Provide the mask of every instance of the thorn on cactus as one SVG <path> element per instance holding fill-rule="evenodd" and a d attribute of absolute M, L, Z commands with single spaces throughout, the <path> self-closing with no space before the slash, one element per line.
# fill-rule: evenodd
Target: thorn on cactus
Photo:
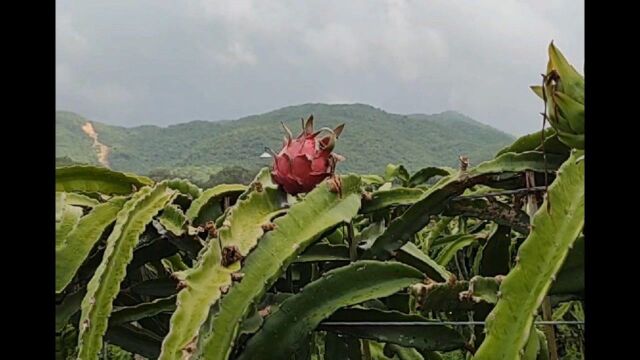
<path fill-rule="evenodd" d="M 207 231 L 209 236 L 212 237 L 217 237 L 218 233 L 214 222 L 212 221 L 208 221 L 205 225 L 204 230 Z"/>
<path fill-rule="evenodd" d="M 264 232 L 266 232 L 270 231 L 276 228 L 276 224 L 274 223 L 267 223 L 260 226 Z"/>
<path fill-rule="evenodd" d="M 192 354 L 196 351 L 197 336 L 196 336 L 182 349 L 186 354 L 183 355 L 183 359 L 190 359 Z"/>
<path fill-rule="evenodd" d="M 263 191 L 264 190 L 263 187 L 262 183 L 258 181 L 257 181 L 253 183 L 254 190 L 259 193 Z"/>
<path fill-rule="evenodd" d="M 227 267 L 232 264 L 243 259 L 244 258 L 237 247 L 237 246 L 233 245 L 231 246 L 227 246 L 222 249 L 222 254 L 221 264 L 225 267 Z"/>
<path fill-rule="evenodd" d="M 341 178 L 338 176 L 333 176 L 328 180 L 330 187 L 330 191 L 334 193 L 338 193 L 340 198 L 342 197 L 342 185 Z"/>
<path fill-rule="evenodd" d="M 447 282 L 450 285 L 455 285 L 457 282 L 457 276 L 456 278 L 455 274 L 451 274 Z"/>
<path fill-rule="evenodd" d="M 184 280 L 179 280 L 176 286 L 176 290 L 179 291 L 187 287 L 188 286 L 186 281 Z"/>
<path fill-rule="evenodd" d="M 271 306 L 268 306 L 258 311 L 259 315 L 263 318 L 264 318 L 270 314 L 271 312 Z"/>
<path fill-rule="evenodd" d="M 235 273 L 231 273 L 231 275 L 232 281 L 236 281 L 237 282 L 241 281 L 244 276 L 244 273 L 240 272 L 233 272 Z"/>
<path fill-rule="evenodd" d="M 459 155 L 460 169 L 462 171 L 467 171 L 469 164 L 469 159 L 467 156 L 461 155 L 460 157 Z"/>

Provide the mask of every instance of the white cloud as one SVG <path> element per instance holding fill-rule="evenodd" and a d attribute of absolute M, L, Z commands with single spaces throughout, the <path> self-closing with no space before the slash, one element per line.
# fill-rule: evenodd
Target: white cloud
<path fill-rule="evenodd" d="M 85 55 L 88 48 L 88 41 L 74 26 L 72 13 L 62 10 L 57 10 L 56 15 L 56 49 L 58 52 L 62 52 L 71 56 L 80 56 Z"/>
<path fill-rule="evenodd" d="M 222 51 L 217 50 L 213 55 L 214 59 L 215 57 L 219 63 L 226 65 L 234 66 L 239 65 L 255 65 L 257 62 L 257 58 L 253 51 L 245 47 L 246 45 L 236 41 L 227 46 L 227 48 Z"/>
<path fill-rule="evenodd" d="M 419 1 L 415 0 L 310 0 L 306 1 L 284 0 L 189 0 L 181 2 L 162 2 L 143 0 L 133 3 L 115 3 L 90 0 L 75 2 L 60 0 L 57 6 L 57 102 L 60 107 L 94 112 L 114 122 L 137 123 L 155 121 L 164 124 L 198 118 L 229 119 L 297 103 L 354 99 L 392 112 L 409 113 L 431 113 L 452 108 L 507 131 L 519 134 L 538 129 L 539 103 L 527 87 L 537 81 L 546 64 L 546 47 L 552 39 L 578 68 L 582 68 L 584 56 L 584 3 L 565 0 L 490 0 L 476 1 L 442 0 Z M 108 107 L 125 102 L 131 109 L 117 118 L 107 118 L 115 112 Z M 90 100 L 94 95 L 103 100 Z"/>

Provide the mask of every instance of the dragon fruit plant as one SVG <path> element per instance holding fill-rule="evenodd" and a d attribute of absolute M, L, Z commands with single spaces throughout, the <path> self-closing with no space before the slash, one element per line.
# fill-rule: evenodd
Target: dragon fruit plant
<path fill-rule="evenodd" d="M 309 192 L 318 184 L 331 176 L 332 186 L 340 188 L 340 179 L 335 176 L 335 168 L 338 161 L 345 160 L 342 156 L 332 152 L 339 137 L 344 127 L 344 123 L 333 129 L 324 127 L 314 132 L 313 115 L 306 120 L 306 124 L 302 118 L 302 132 L 294 139 L 291 130 L 282 122 L 282 126 L 286 132 L 282 148 L 278 154 L 272 154 L 274 160 L 271 174 L 274 182 L 282 187 L 284 191 L 292 195 Z"/>
<path fill-rule="evenodd" d="M 271 150 L 273 164 L 260 170 L 251 185 L 220 184 L 205 190 L 181 178 L 156 182 L 146 177 L 91 165 L 75 165 L 56 168 L 55 224 L 56 360 L 94 360 L 107 358 L 116 345 L 125 352 L 159 360 L 340 359 L 345 357 L 382 359 L 467 357 L 476 360 L 582 358 L 583 341 L 578 327 L 540 325 L 538 320 L 584 321 L 584 176 L 582 75 L 577 76 L 556 48 L 551 50 L 551 65 L 544 87 L 535 88 L 546 103 L 552 136 L 567 145 L 545 150 L 540 132 L 521 137 L 490 160 L 473 166 L 462 156 L 459 169 L 428 166 L 411 174 L 401 165 L 390 164 L 383 176 L 375 174 L 336 176 L 336 163 L 344 158 L 332 152 L 344 126 L 313 130 L 313 117 L 303 120 L 302 133 L 294 139 L 287 127 L 283 147 L 277 154 Z M 546 176 L 551 180 L 543 197 L 533 196 L 528 174 L 539 180 Z M 455 327 L 427 323 L 465 321 L 471 317 L 486 324 Z M 284 193 L 305 195 L 289 202 Z M 531 214 L 526 211 L 529 203 L 538 210 Z M 373 326 L 352 326 L 364 321 Z"/>
<path fill-rule="evenodd" d="M 584 76 L 577 71 L 567 60 L 561 52 L 556 48 L 552 42 L 549 46 L 548 52 L 549 58 L 547 68 L 547 72 L 543 77 L 543 86 L 531 86 L 532 90 L 545 101 L 545 116 L 557 134 L 559 140 L 566 145 L 573 148 L 584 149 L 585 117 L 584 106 Z"/>

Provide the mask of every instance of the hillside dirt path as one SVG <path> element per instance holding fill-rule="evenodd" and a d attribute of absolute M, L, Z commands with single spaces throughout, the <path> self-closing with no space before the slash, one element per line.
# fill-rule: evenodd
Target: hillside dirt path
<path fill-rule="evenodd" d="M 108 157 L 110 152 L 110 148 L 106 145 L 102 144 L 98 139 L 98 135 L 93 126 L 91 122 L 87 121 L 82 127 L 83 132 L 89 136 L 93 141 L 93 146 L 96 150 L 98 158 L 99 163 L 105 167 L 110 168 Z"/>

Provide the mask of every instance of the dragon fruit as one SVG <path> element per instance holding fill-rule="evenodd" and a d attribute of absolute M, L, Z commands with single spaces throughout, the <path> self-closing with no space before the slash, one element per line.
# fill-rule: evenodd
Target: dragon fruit
<path fill-rule="evenodd" d="M 314 132 L 313 125 L 313 115 L 306 120 L 306 124 L 302 119 L 303 126 L 302 133 L 294 139 L 290 131 L 283 122 L 282 125 L 286 133 L 283 146 L 278 154 L 272 154 L 274 161 L 271 174 L 274 182 L 278 184 L 288 193 L 294 195 L 311 191 L 314 187 L 325 179 L 334 175 L 336 163 L 345 158 L 332 152 L 337 139 L 344 128 L 344 124 L 340 125 L 333 130 L 326 127 Z"/>

